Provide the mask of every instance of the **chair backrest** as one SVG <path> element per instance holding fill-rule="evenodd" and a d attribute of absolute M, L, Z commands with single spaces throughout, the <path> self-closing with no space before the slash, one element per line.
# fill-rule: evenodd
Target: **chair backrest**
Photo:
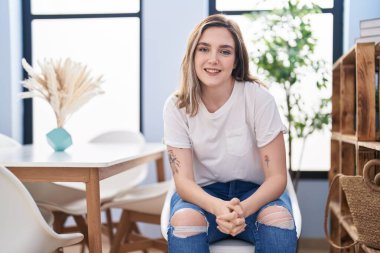
<path fill-rule="evenodd" d="M 48 253 L 58 248 L 74 244 L 79 242 L 83 239 L 83 235 L 78 233 L 60 235 L 55 233 L 48 225 L 43 218 L 36 204 L 27 190 L 24 186 L 9 170 L 0 165 L 0 201 L 1 205 L 0 210 L 0 247 L 2 252 L 23 253 L 23 252 L 38 253 Z"/>
<path fill-rule="evenodd" d="M 301 233 L 302 220 L 299 206 L 297 198 L 291 178 L 289 172 L 287 174 L 288 179 L 287 182 L 286 190 L 288 193 L 291 201 L 293 216 L 295 223 L 297 234 L 297 238 L 299 238 Z M 171 185 L 167 194 L 162 212 L 161 217 L 161 232 L 165 239 L 167 239 L 167 230 L 169 222 L 170 216 L 170 202 L 171 198 L 175 191 L 175 186 L 173 178 L 171 184 Z M 224 244 L 222 243 L 218 243 L 222 245 Z M 217 251 L 210 251 L 212 252 L 216 252 Z M 217 252 L 222 252 L 223 251 L 219 251 Z"/>
<path fill-rule="evenodd" d="M 112 199 L 123 195 L 130 190 L 145 180 L 148 174 L 148 170 L 147 163 L 134 168 L 126 170 L 125 172 L 119 174 L 100 181 L 100 188 L 101 202 L 106 202 Z M 143 146 L 145 143 L 145 138 L 141 133 L 137 132 L 128 131 L 122 130 L 117 131 L 111 131 L 103 133 L 93 138 L 90 142 L 94 144 L 99 143 L 132 144 L 137 144 Z M 60 182 L 56 184 L 58 184 L 66 187 L 70 187 L 79 190 L 85 191 L 85 186 L 83 183 L 67 182 Z"/>
<path fill-rule="evenodd" d="M 145 138 L 141 133 L 137 132 L 130 131 L 124 130 L 116 130 L 114 131 L 110 131 L 100 134 L 92 139 L 91 138 L 90 143 L 124 143 L 145 144 Z"/>
<path fill-rule="evenodd" d="M 5 135 L 0 133 L 0 148 L 2 148 L 17 147 L 21 146 L 21 144 L 15 140 Z"/>

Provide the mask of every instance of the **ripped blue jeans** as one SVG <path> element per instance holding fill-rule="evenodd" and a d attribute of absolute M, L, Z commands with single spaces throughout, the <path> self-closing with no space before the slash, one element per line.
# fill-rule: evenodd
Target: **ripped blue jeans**
<path fill-rule="evenodd" d="M 292 253 L 296 252 L 297 244 L 297 238 L 295 226 L 291 229 L 281 228 L 264 224 L 257 221 L 257 217 L 261 210 L 267 207 L 276 205 L 286 208 L 292 214 L 291 204 L 288 194 L 284 193 L 278 199 L 266 204 L 255 213 L 249 216 L 245 219 L 247 225 L 244 231 L 233 238 L 242 240 L 254 244 L 256 253 Z M 201 213 L 207 221 L 208 227 L 196 234 L 186 237 L 180 237 L 173 234 L 174 227 L 169 224 L 168 233 L 168 243 L 169 253 L 209 253 L 209 245 L 220 240 L 231 238 L 231 236 L 221 232 L 217 229 L 216 218 L 214 215 L 191 203 L 182 200 L 176 192 L 171 199 L 170 218 L 177 211 L 184 208 L 191 208 Z M 229 200 L 236 197 L 242 201 L 252 195 L 260 186 L 254 183 L 235 180 L 225 183 L 216 183 L 202 187 L 206 192 L 215 197 L 225 200 Z"/>

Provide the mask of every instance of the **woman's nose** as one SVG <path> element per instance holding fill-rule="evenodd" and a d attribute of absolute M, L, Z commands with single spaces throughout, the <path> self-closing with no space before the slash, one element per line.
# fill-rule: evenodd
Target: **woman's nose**
<path fill-rule="evenodd" d="M 209 59 L 209 63 L 214 64 L 218 64 L 219 60 L 218 62 L 218 56 L 217 52 L 211 52 L 209 56 L 210 56 Z"/>

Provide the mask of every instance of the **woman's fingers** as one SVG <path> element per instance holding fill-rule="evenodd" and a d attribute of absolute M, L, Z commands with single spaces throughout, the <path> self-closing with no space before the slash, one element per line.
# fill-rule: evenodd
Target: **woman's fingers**
<path fill-rule="evenodd" d="M 235 236 L 243 231 L 244 231 L 245 227 L 246 227 L 245 220 L 240 218 L 234 221 L 235 223 L 222 220 L 218 219 L 216 220 L 218 225 L 218 229 L 222 232 L 226 234 L 230 234 L 233 236 Z"/>
<path fill-rule="evenodd" d="M 245 224 L 245 219 L 243 218 L 238 218 L 236 219 L 231 221 L 235 226 L 239 226 Z"/>
<path fill-rule="evenodd" d="M 227 207 L 231 210 L 235 211 L 239 216 L 243 216 L 244 214 L 243 208 L 242 208 L 240 200 L 238 198 L 234 198 L 232 199 L 228 202 Z"/>
<path fill-rule="evenodd" d="M 217 225 L 217 229 L 223 233 L 226 234 L 230 234 L 229 230 L 225 229 L 224 227 L 218 226 Z"/>
<path fill-rule="evenodd" d="M 233 236 L 235 236 L 239 234 L 245 230 L 246 224 L 242 224 L 242 225 L 236 227 L 230 231 L 230 234 Z"/>
<path fill-rule="evenodd" d="M 238 216 L 238 214 L 234 211 L 231 212 L 223 215 L 218 216 L 217 219 L 225 220 L 226 221 L 230 221 L 236 219 Z"/>
<path fill-rule="evenodd" d="M 240 200 L 239 199 L 235 197 L 236 198 L 231 199 L 230 202 L 232 205 L 239 205 L 240 204 Z"/>
<path fill-rule="evenodd" d="M 244 218 L 238 218 L 231 220 L 226 220 L 217 218 L 216 221 L 218 225 L 218 229 L 222 232 L 228 234 L 230 234 L 234 236 L 242 232 L 246 226 Z"/>
<path fill-rule="evenodd" d="M 232 232 L 233 225 L 231 224 L 227 224 L 227 223 L 222 221 L 221 223 L 220 221 L 216 223 L 219 225 L 217 227 L 221 232 L 226 234 L 230 234 L 231 230 Z"/>

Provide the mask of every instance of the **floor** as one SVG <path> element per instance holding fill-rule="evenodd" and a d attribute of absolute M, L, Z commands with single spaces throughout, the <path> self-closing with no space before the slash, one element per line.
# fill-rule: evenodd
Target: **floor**
<path fill-rule="evenodd" d="M 322 239 L 301 239 L 299 242 L 299 248 L 298 253 L 328 253 L 328 245 L 326 241 Z M 64 253 L 80 253 L 81 251 L 81 246 L 77 245 L 75 246 L 68 247 L 64 249 Z M 103 241 L 103 252 L 109 252 L 109 244 L 107 238 L 104 236 L 102 237 Z M 162 252 L 157 250 L 151 249 L 153 250 L 149 250 L 149 253 L 158 253 Z M 136 251 L 132 253 L 142 253 L 142 251 Z M 86 248 L 85 252 L 88 253 L 88 251 Z"/>

